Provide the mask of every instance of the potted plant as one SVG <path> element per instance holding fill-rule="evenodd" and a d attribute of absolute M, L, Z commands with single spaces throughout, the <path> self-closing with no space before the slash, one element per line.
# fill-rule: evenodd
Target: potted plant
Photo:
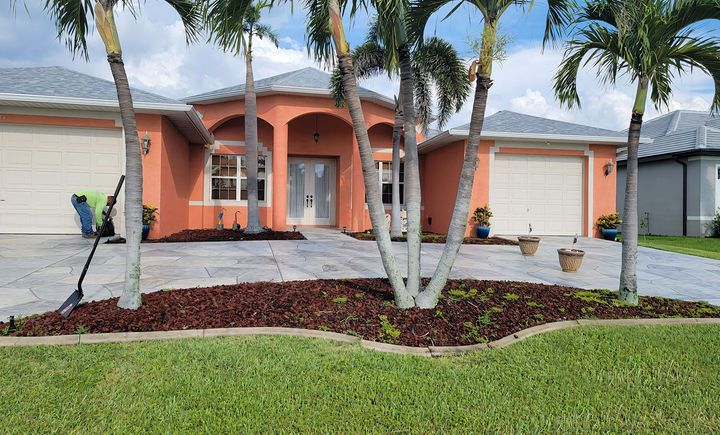
<path fill-rule="evenodd" d="M 583 250 L 575 249 L 575 246 L 578 240 L 578 236 L 576 235 L 573 241 L 572 248 L 562 248 L 558 249 L 559 260 L 561 268 L 563 272 L 577 272 L 582 264 L 585 252 Z"/>
<path fill-rule="evenodd" d="M 529 256 L 534 255 L 538 249 L 540 241 L 540 237 L 534 236 L 531 235 L 532 231 L 532 226 L 533 225 L 529 224 L 529 234 L 526 236 L 519 236 L 518 239 L 519 245 L 522 255 Z"/>
<path fill-rule="evenodd" d="M 605 240 L 615 241 L 618 233 L 617 226 L 623 223 L 619 218 L 618 213 L 612 213 L 610 214 L 602 215 L 598 218 L 596 222 L 596 226 L 601 230 L 602 236 Z"/>
<path fill-rule="evenodd" d="M 471 219 L 476 225 L 476 231 L 477 237 L 481 239 L 485 239 L 489 236 L 490 230 L 490 218 L 494 215 L 487 204 L 486 206 L 476 208 L 473 214 Z"/>
<path fill-rule="evenodd" d="M 156 213 L 158 209 L 150 205 L 143 204 L 143 209 L 142 224 L 143 222 L 142 231 L 142 240 L 146 240 L 148 237 L 150 229 L 150 224 L 156 220 Z"/>

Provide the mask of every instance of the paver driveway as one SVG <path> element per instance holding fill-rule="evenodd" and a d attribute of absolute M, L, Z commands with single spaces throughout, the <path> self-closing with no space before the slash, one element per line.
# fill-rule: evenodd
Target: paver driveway
<path fill-rule="evenodd" d="M 163 289 L 205 286 L 253 281 L 367 277 L 383 276 L 383 271 L 375 243 L 353 239 L 335 230 L 306 229 L 307 241 L 281 241 L 142 244 L 142 291 L 149 292 Z M 0 320 L 12 315 L 24 315 L 53 310 L 74 290 L 91 245 L 88 241 L 75 236 L 48 236 L 0 235 Z M 572 238 L 558 237 L 543 237 L 540 249 L 534 257 L 523 257 L 516 246 L 490 246 L 464 245 L 453 271 L 453 277 L 527 281 L 567 285 L 585 288 L 616 288 L 620 269 L 620 244 L 596 239 L 581 239 L 578 247 L 586 251 L 585 261 L 580 272 L 574 274 L 564 273 L 559 269 L 556 248 L 568 246 Z M 640 294 L 720 303 L 720 290 L 716 284 L 720 279 L 720 261 L 644 248 L 640 248 L 638 271 Z M 84 283 L 87 300 L 109 298 L 121 294 L 124 275 L 124 245 L 100 245 Z M 444 245 L 423 244 L 423 275 L 430 276 Z M 401 265 L 406 261 L 404 243 L 395 243 L 394 248 Z"/>

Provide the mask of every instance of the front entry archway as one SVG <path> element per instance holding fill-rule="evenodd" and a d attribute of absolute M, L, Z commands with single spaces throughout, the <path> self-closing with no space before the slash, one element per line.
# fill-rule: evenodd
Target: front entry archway
<path fill-rule="evenodd" d="M 289 157 L 288 161 L 287 182 L 287 224 L 292 225 L 336 225 L 336 170 L 335 159 Z"/>

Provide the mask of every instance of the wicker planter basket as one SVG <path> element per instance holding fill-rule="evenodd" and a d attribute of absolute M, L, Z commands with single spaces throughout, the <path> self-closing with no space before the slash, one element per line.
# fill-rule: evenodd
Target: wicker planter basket
<path fill-rule="evenodd" d="M 540 241 L 540 238 L 535 236 L 519 236 L 518 239 L 520 249 L 523 255 L 530 256 L 535 254 L 538 249 Z"/>
<path fill-rule="evenodd" d="M 569 249 L 564 248 L 558 249 L 559 259 L 560 265 L 563 272 L 577 272 L 581 266 L 585 252 L 581 250 L 573 249 Z"/>

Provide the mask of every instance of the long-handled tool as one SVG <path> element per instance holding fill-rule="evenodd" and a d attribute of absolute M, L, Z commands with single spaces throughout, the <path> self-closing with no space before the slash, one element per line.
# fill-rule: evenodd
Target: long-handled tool
<path fill-rule="evenodd" d="M 79 305 L 84 295 L 82 287 L 82 283 L 89 268 L 90 264 L 99 242 L 101 235 L 105 233 L 105 229 L 116 201 L 125 178 L 122 174 L 116 188 L 112 203 L 111 203 L 107 212 L 104 217 L 102 226 L 97 237 L 95 239 L 93 247 L 88 257 L 83 270 L 81 274 L 77 285 L 78 289 L 72 293 L 64 303 L 60 307 L 57 312 L 66 318 L 70 315 L 75 308 Z"/>

